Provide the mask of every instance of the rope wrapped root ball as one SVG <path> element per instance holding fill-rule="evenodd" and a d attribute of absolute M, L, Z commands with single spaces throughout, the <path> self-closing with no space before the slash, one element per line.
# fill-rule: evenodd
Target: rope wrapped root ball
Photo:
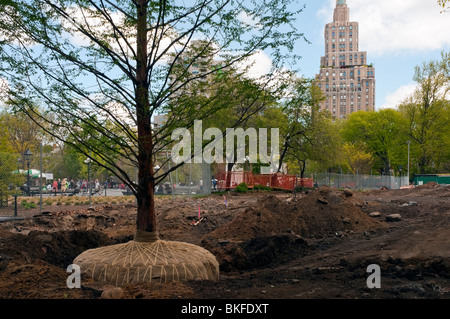
<path fill-rule="evenodd" d="M 219 277 L 219 264 L 213 254 L 201 247 L 192 244 L 181 242 L 160 240 L 157 234 L 137 231 L 134 240 L 125 243 L 88 250 L 76 257 L 73 263 L 79 265 L 82 273 L 91 277 L 95 280 L 112 284 L 116 286 L 122 286 L 128 284 L 136 284 L 150 282 L 179 282 L 191 280 L 208 280 L 217 281 Z"/>

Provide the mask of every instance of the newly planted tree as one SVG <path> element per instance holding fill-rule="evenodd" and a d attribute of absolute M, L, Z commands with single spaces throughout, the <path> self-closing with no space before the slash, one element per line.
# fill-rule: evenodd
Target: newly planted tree
<path fill-rule="evenodd" d="M 0 10 L 3 16 L 0 26 L 0 73 L 9 85 L 8 95 L 18 109 L 25 113 L 37 124 L 46 123 L 42 128 L 48 133 L 77 149 L 88 157 L 93 153 L 92 160 L 122 180 L 133 192 L 137 199 L 136 241 L 157 240 L 157 230 L 154 200 L 154 186 L 165 178 L 172 170 L 154 170 L 154 157 L 164 146 L 168 147 L 170 132 L 177 127 L 191 128 L 194 119 L 211 118 L 218 110 L 230 106 L 225 103 L 216 104 L 218 94 L 224 94 L 221 90 L 211 93 L 205 92 L 197 103 L 191 99 L 189 109 L 183 97 L 202 81 L 217 82 L 223 81 L 223 77 L 212 76 L 234 66 L 262 50 L 267 50 L 273 58 L 273 68 L 257 83 L 265 83 L 278 74 L 284 59 L 290 54 L 296 39 L 301 38 L 291 23 L 300 10 L 289 11 L 296 4 L 291 0 L 238 1 L 228 0 L 199 0 L 190 2 L 173 0 L 131 0 L 127 1 L 105 0 L 10 0 L 4 1 Z M 168 113 L 167 124 L 156 130 L 152 124 L 153 117 L 159 113 Z M 138 181 L 134 180 L 124 165 L 138 167 Z M 201 68 L 204 59 L 219 61 L 214 68 Z M 44 112 L 37 112 L 35 105 L 43 106 Z M 119 158 L 126 158 L 120 166 L 115 162 Z M 194 66 L 198 68 L 196 73 L 192 72 Z"/>

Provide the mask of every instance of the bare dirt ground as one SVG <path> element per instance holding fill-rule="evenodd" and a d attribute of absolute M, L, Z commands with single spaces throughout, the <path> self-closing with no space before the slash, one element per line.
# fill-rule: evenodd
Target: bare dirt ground
<path fill-rule="evenodd" d="M 278 192 L 251 192 L 244 194 L 226 194 L 226 204 L 223 195 L 214 195 L 204 198 L 157 199 L 159 233 L 162 239 L 184 241 L 199 245 L 211 251 L 220 263 L 221 272 L 219 282 L 150 283 L 124 286 L 119 297 L 125 299 L 377 299 L 450 299 L 450 187 L 428 184 L 409 190 L 380 190 L 365 192 L 336 191 L 326 187 L 297 194 Z M 129 241 L 134 235 L 136 211 L 134 204 L 96 206 L 94 212 L 82 207 L 65 206 L 41 216 L 37 211 L 29 211 L 25 219 L 0 223 L 0 299 L 97 299 L 112 286 L 83 277 L 81 289 L 70 289 L 65 285 L 68 274 L 66 269 L 76 256 L 87 249 Z M 372 264 L 380 265 L 381 272 L 381 289 L 367 288 L 367 267 Z M 392 214 L 400 214 L 402 219 L 394 221 L 388 218 Z M 196 225 L 199 205 L 203 220 Z M 378 211 L 378 217 L 369 216 Z"/>

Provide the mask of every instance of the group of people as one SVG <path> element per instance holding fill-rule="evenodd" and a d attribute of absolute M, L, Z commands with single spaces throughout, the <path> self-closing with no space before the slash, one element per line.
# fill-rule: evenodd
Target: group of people
<path fill-rule="evenodd" d="M 59 192 L 64 193 L 68 190 L 78 189 L 82 191 L 87 190 L 88 188 L 88 181 L 86 180 L 82 180 L 74 181 L 72 178 L 70 181 L 66 178 L 62 178 L 64 179 L 56 179 L 49 183 L 46 187 L 44 185 L 44 190 L 50 191 L 53 192 Z M 92 188 L 93 190 L 98 191 L 100 190 L 100 184 L 98 179 L 97 179 L 93 182 L 91 182 Z"/>

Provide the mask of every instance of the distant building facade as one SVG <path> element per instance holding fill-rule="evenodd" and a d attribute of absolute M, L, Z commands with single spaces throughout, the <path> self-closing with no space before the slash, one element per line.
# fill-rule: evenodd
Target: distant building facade
<path fill-rule="evenodd" d="M 158 129 L 162 127 L 166 124 L 167 120 L 167 115 L 165 114 L 158 114 L 160 115 L 155 115 L 152 122 L 155 129 Z"/>
<path fill-rule="evenodd" d="M 359 51 L 359 26 L 358 22 L 351 22 L 349 16 L 349 9 L 345 0 L 337 0 L 333 21 L 325 26 L 325 56 L 321 57 L 321 66 L 320 73 L 316 75 L 316 80 L 319 86 L 322 90 L 326 98 L 320 105 L 321 110 L 329 111 L 334 118 L 344 118 L 353 112 L 362 111 L 370 111 L 375 110 L 375 68 L 367 62 L 367 52 L 363 51 Z"/>
<path fill-rule="evenodd" d="M 180 97 L 184 93 L 189 92 L 193 85 L 200 83 L 204 83 L 204 87 L 198 92 L 205 96 L 209 97 L 210 94 L 208 85 L 214 76 L 220 75 L 228 69 L 223 66 L 223 61 L 214 60 L 212 44 L 204 40 L 192 40 L 184 52 L 177 57 L 176 63 L 173 63 L 173 58 L 168 64 L 173 64 L 173 68 L 177 70 L 175 73 L 169 76 L 169 84 L 173 86 L 173 89 L 177 89 L 178 91 L 172 94 L 169 100 L 173 101 Z M 156 128 L 164 126 L 168 118 L 168 114 L 161 114 L 154 117 L 153 123 Z M 178 89 L 177 85 L 181 85 L 182 89 Z"/>

